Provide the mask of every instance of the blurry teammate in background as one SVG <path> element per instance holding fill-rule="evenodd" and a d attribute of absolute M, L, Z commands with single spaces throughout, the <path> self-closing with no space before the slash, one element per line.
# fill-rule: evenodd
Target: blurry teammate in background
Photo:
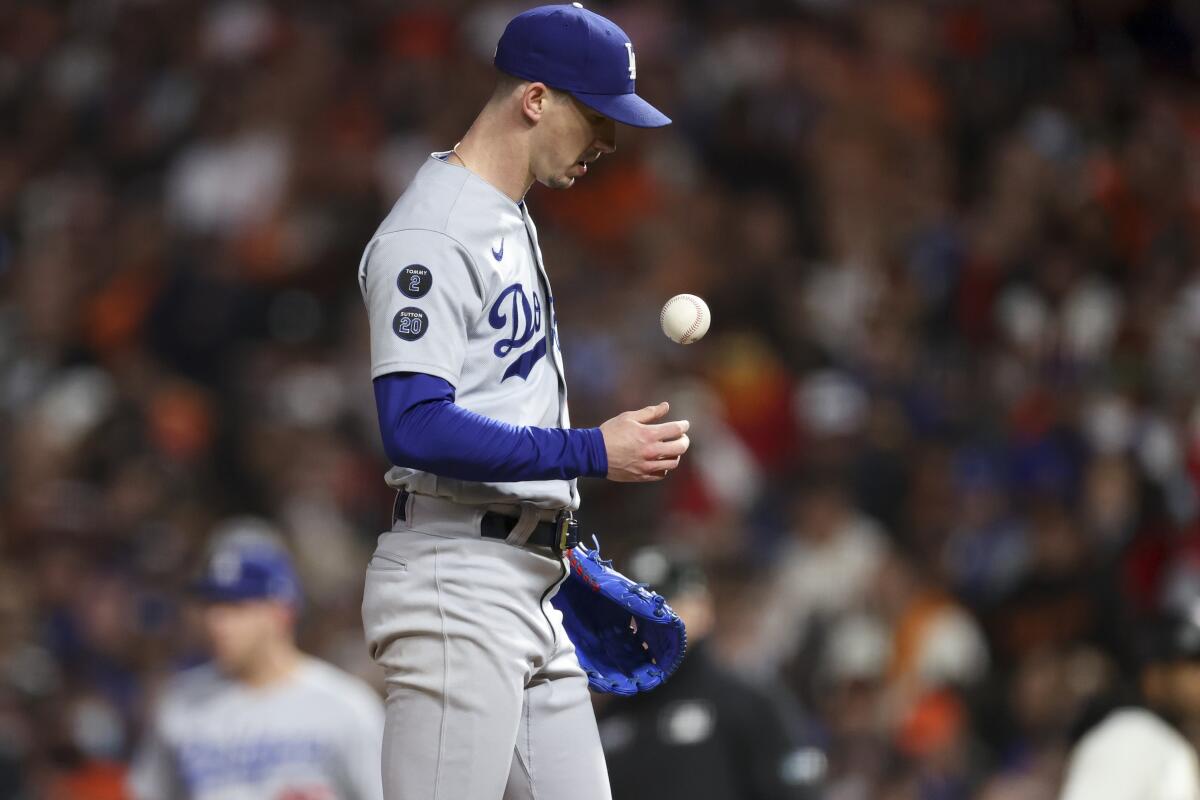
<path fill-rule="evenodd" d="M 160 697 L 133 766 L 130 783 L 133 796 L 141 800 L 374 800 L 382 797 L 380 766 L 383 718 L 381 699 L 368 686 L 330 665 L 302 653 L 295 644 L 294 631 L 300 597 L 298 581 L 286 551 L 274 539 L 235 532 L 219 539 L 196 591 L 204 603 L 203 624 L 211 646 L 212 662 L 179 675 Z"/>
<path fill-rule="evenodd" d="M 1200 740 L 1200 622 L 1194 614 L 1165 616 L 1147 630 L 1142 654 L 1143 664 L 1140 675 L 1141 703 L 1119 704 L 1087 731 L 1072 752 L 1060 800 L 1200 800 L 1200 768 L 1195 744 Z"/>
<path fill-rule="evenodd" d="M 714 622 L 713 602 L 698 564 L 654 546 L 639 550 L 627 561 L 629 578 L 653 585 L 687 623 L 688 656 L 671 679 L 654 691 L 627 698 L 607 698 L 599 713 L 599 725 L 614 798 L 624 800 L 680 798 L 691 800 L 806 800 L 819 797 L 826 761 L 821 750 L 800 744 L 799 720 L 788 717 L 789 698 L 773 695 L 725 671 L 715 662 L 704 641 Z"/>

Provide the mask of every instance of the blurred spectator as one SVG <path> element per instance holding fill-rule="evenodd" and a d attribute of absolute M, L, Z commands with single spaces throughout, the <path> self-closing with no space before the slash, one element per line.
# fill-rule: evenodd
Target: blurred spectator
<path fill-rule="evenodd" d="M 885 558 L 889 545 L 879 525 L 855 509 L 838 477 L 831 475 L 818 475 L 807 481 L 794 505 L 789 537 L 779 549 L 766 595 L 768 600 L 762 609 L 757 641 L 744 655 L 747 662 L 761 668 L 777 669 L 797 654 L 811 625 L 819 618 L 828 618 L 863 604 L 872 588 L 872 583 Z"/>
<path fill-rule="evenodd" d="M 628 799 L 678 796 L 719 799 L 818 798 L 826 766 L 825 756 L 800 727 L 802 722 L 783 688 L 761 688 L 741 679 L 716 664 L 705 643 L 714 621 L 713 601 L 698 563 L 682 553 L 653 546 L 633 551 L 628 560 L 628 575 L 634 580 L 647 583 L 663 594 L 688 626 L 688 652 L 684 662 L 666 684 L 654 691 L 629 698 L 609 697 L 599 698 L 599 725 L 614 796 Z"/>
<path fill-rule="evenodd" d="M 1171 614 L 1151 621 L 1143 632 L 1144 639 L 1138 696 L 1140 704 L 1117 703 L 1085 732 L 1072 752 L 1061 796 L 1063 800 L 1120 800 L 1124 798 L 1185 798 L 1200 795 L 1200 766 L 1195 749 L 1200 742 L 1200 626 L 1193 615 Z"/>

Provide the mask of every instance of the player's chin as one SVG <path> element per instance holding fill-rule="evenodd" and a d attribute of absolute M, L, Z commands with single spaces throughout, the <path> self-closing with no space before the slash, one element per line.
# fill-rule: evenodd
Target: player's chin
<path fill-rule="evenodd" d="M 543 181 L 546 186 L 552 189 L 566 189 L 572 187 L 576 179 L 575 177 L 567 174 L 562 175 L 554 176 Z"/>

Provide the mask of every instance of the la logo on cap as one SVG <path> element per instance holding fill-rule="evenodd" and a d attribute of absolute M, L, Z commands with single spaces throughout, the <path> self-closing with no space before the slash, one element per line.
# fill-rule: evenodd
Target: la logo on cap
<path fill-rule="evenodd" d="M 217 583 L 224 586 L 230 585 L 238 581 L 241 572 L 242 564 L 239 554 L 235 552 L 224 552 L 219 554 L 213 559 L 211 570 L 213 580 Z"/>
<path fill-rule="evenodd" d="M 637 68 L 632 37 L 610 20 L 583 7 L 581 1 L 568 4 L 540 6 L 521 13 L 510 20 L 498 42 L 493 62 L 500 71 L 524 80 L 541 82 L 557 90 L 568 92 L 585 106 L 619 123 L 644 128 L 662 127 L 671 120 L 635 93 Z"/>
<path fill-rule="evenodd" d="M 624 43 L 628 53 L 629 63 L 628 70 L 629 78 L 632 80 L 636 79 L 636 60 L 633 50 L 633 46 L 631 42 L 626 42 Z M 582 9 L 583 7 L 582 3 L 578 2 L 572 2 L 571 5 L 576 8 Z"/>

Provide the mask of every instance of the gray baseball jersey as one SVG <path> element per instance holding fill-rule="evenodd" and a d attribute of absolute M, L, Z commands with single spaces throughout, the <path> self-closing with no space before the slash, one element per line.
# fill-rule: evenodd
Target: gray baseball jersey
<path fill-rule="evenodd" d="M 434 153 L 422 167 L 365 249 L 359 268 L 359 284 L 370 315 L 372 378 L 395 372 L 417 372 L 442 377 L 456 388 L 455 403 L 469 410 L 506 423 L 544 427 L 570 427 L 561 351 L 558 346 L 552 295 L 539 248 L 536 229 L 524 202 L 517 203 L 470 171 L 445 161 L 449 153 Z M 472 505 L 525 502 L 545 509 L 578 508 L 579 498 L 574 479 L 489 483 L 458 480 L 395 466 L 386 475 L 390 486 Z"/>
<path fill-rule="evenodd" d="M 1180 733 L 1150 711 L 1138 708 L 1124 708 L 1113 712 L 1079 741 L 1071 755 L 1059 800 L 1200 800 L 1200 765 L 1194 748 Z"/>
<path fill-rule="evenodd" d="M 253 688 L 225 677 L 209 664 L 187 671 L 174 680 L 158 703 L 149 731 L 136 756 L 129 782 L 134 797 L 146 800 L 380 800 L 382 793 L 380 762 L 384 719 L 381 699 L 364 683 L 317 659 L 305 658 L 295 673 L 277 687 Z"/>

